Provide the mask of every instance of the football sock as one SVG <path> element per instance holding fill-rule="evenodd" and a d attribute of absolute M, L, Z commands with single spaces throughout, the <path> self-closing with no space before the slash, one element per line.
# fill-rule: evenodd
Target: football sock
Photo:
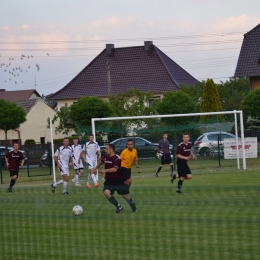
<path fill-rule="evenodd" d="M 177 185 L 178 190 L 180 190 L 183 184 L 183 181 L 181 180 L 178 181 L 178 187 Z"/>
<path fill-rule="evenodd" d="M 11 179 L 10 183 L 10 187 L 14 186 L 16 181 L 16 180 Z"/>
<path fill-rule="evenodd" d="M 95 175 L 97 183 L 98 181 L 98 170 L 96 175 Z"/>
<path fill-rule="evenodd" d="M 108 201 L 117 207 L 119 205 L 120 205 L 112 195 L 108 200 Z"/>
<path fill-rule="evenodd" d="M 63 193 L 66 192 L 67 192 L 67 186 L 68 182 L 64 181 L 63 182 Z"/>
<path fill-rule="evenodd" d="M 130 206 L 132 210 L 132 211 L 136 211 L 136 206 L 131 197 L 130 200 L 125 199 Z"/>
<path fill-rule="evenodd" d="M 157 174 L 158 173 L 161 171 L 162 167 L 160 165 L 157 170 Z"/>
<path fill-rule="evenodd" d="M 173 176 L 174 169 L 173 165 L 170 165 L 171 176 L 172 175 Z"/>
<path fill-rule="evenodd" d="M 88 175 L 87 184 L 89 184 L 91 179 L 91 174 Z"/>
<path fill-rule="evenodd" d="M 58 185 L 62 184 L 63 182 L 63 180 L 59 180 L 58 182 L 54 183 L 53 184 L 54 188 L 55 187 Z"/>
<path fill-rule="evenodd" d="M 96 175 L 95 174 L 91 174 L 92 179 L 96 185 L 97 182 L 96 177 Z"/>
<path fill-rule="evenodd" d="M 75 174 L 75 183 L 77 184 L 79 181 L 79 175 Z"/>

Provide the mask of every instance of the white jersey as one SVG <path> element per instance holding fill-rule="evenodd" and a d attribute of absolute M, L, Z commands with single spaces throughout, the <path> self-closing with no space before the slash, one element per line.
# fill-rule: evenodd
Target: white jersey
<path fill-rule="evenodd" d="M 98 143 L 96 142 L 86 142 L 83 148 L 83 149 L 86 153 L 91 159 L 92 160 L 97 158 L 97 152 L 100 151 L 100 147 Z"/>
<path fill-rule="evenodd" d="M 58 158 L 58 160 L 64 167 L 68 167 L 70 160 L 70 159 L 72 156 L 72 149 L 69 145 L 67 148 L 63 146 L 62 146 L 60 147 L 59 147 L 56 151 L 54 155 Z"/>
<path fill-rule="evenodd" d="M 78 162 L 78 160 L 80 157 L 80 155 L 82 151 L 82 149 L 81 145 L 78 145 L 74 146 L 76 145 L 72 145 L 72 149 L 73 159 L 74 160 L 77 162 Z"/>
<path fill-rule="evenodd" d="M 80 155 L 82 151 L 82 148 L 80 144 L 77 145 L 75 146 L 76 145 L 72 145 L 72 154 L 74 165 L 74 169 L 83 169 L 83 164 L 81 158 L 79 162 Z"/>

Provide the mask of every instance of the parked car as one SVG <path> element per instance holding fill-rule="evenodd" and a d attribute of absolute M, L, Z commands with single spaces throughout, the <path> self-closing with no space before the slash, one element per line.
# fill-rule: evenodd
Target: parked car
<path fill-rule="evenodd" d="M 126 148 L 126 144 L 127 140 L 131 138 L 132 139 L 134 140 L 135 146 L 133 146 L 137 149 L 138 153 L 138 157 L 143 159 L 154 158 L 155 158 L 156 154 L 156 148 L 158 145 L 158 143 L 154 143 L 147 140 L 143 138 L 139 137 L 123 137 L 125 138 L 120 138 L 115 140 L 109 143 L 116 145 L 115 146 L 115 150 L 116 154 L 120 155 L 122 151 Z M 102 151 L 102 156 L 106 155 L 105 154 L 105 146 L 100 146 L 100 147 Z M 172 147 L 174 146 L 170 144 L 170 149 L 174 148 Z"/>
<path fill-rule="evenodd" d="M 1 161 L 1 165 L 3 169 L 5 167 L 5 163 L 6 147 L 4 146 L 0 146 L 0 151 Z M 25 159 L 25 163 L 27 159 L 26 155 L 26 152 L 23 150 L 18 150 L 21 151 L 24 155 Z M 13 150 L 13 147 L 7 147 L 7 150 L 8 152 Z"/>
<path fill-rule="evenodd" d="M 235 138 L 235 135 L 232 134 L 227 132 L 206 132 L 208 133 L 204 133 L 200 136 L 197 139 L 194 143 L 194 151 L 198 153 L 202 156 L 209 150 L 212 149 L 216 151 L 218 150 L 218 139 L 221 147 L 223 145 L 225 137 L 226 138 Z"/>

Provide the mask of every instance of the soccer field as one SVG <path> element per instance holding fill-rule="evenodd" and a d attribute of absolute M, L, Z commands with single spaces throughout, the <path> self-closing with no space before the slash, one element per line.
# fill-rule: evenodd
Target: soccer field
<path fill-rule="evenodd" d="M 171 184 L 169 174 L 165 168 L 159 178 L 154 178 L 154 171 L 144 171 L 139 175 L 133 173 L 133 184 L 131 188 L 131 194 L 136 203 L 138 209 L 138 213 L 131 212 L 130 208 L 120 196 L 114 195 L 123 205 L 125 209 L 119 214 L 115 214 L 115 207 L 106 200 L 102 193 L 102 185 L 98 188 L 85 189 L 85 186 L 75 187 L 70 181 L 69 186 L 70 194 L 66 196 L 62 195 L 62 187 L 57 187 L 55 195 L 50 190 L 51 176 L 47 177 L 35 178 L 29 182 L 21 177 L 10 194 L 6 192 L 8 178 L 5 178 L 5 184 L 0 185 L 0 228 L 1 232 L 0 259 L 120 259 L 136 259 L 159 260 L 166 259 L 260 259 L 260 203 L 259 170 L 252 166 L 248 171 L 230 169 L 226 168 L 211 172 L 206 169 L 200 171 L 195 169 L 192 180 L 184 182 L 182 195 L 175 193 L 177 183 Z M 84 209 L 83 215 L 75 217 L 72 213 L 72 207 L 77 204 L 81 205 Z M 191 162 L 191 167 L 199 166 L 199 162 Z M 86 174 L 81 179 L 86 179 Z"/>

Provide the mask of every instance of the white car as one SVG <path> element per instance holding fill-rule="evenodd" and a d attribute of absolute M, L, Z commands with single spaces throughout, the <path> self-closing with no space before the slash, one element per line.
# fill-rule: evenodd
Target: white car
<path fill-rule="evenodd" d="M 194 151 L 198 153 L 202 156 L 209 150 L 212 149 L 215 151 L 218 151 L 218 141 L 220 145 L 222 148 L 223 142 L 224 144 L 224 139 L 229 138 L 236 138 L 235 135 L 232 134 L 227 132 L 206 132 L 208 133 L 204 133 L 200 136 L 197 139 L 194 143 Z"/>

